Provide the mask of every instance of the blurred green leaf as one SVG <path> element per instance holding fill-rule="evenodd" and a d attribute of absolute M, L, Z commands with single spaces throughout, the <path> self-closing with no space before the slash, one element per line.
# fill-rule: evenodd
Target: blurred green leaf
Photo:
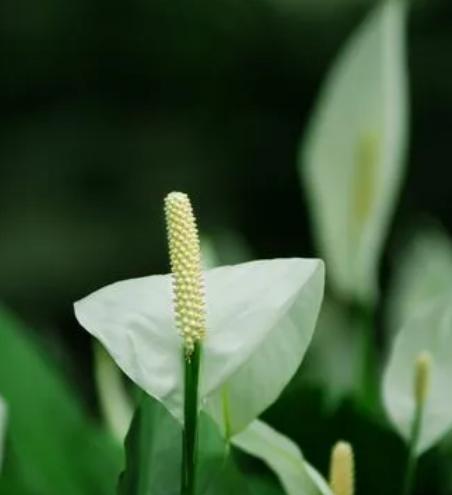
<path fill-rule="evenodd" d="M 402 253 L 398 253 L 393 283 L 388 303 L 388 328 L 393 335 L 421 306 L 427 305 L 440 296 L 452 291 L 452 243 L 444 231 L 437 227 L 429 227 L 422 230 L 412 239 Z"/>
<path fill-rule="evenodd" d="M 327 485 L 312 467 L 308 467 L 297 445 L 288 438 L 261 421 L 256 420 L 243 431 L 232 438 L 232 443 L 250 455 L 260 458 L 274 471 L 288 495 L 332 495 Z"/>
<path fill-rule="evenodd" d="M 113 441 L 89 421 L 71 392 L 49 360 L 31 340 L 24 327 L 4 309 L 0 309 L 0 393 L 8 404 L 7 452 L 4 472 L 0 480 L 0 492 L 8 493 L 6 486 L 19 486 L 21 495 L 111 495 L 120 469 L 121 456 Z"/>
<path fill-rule="evenodd" d="M 332 288 L 344 298 L 370 304 L 376 300 L 378 267 L 383 244 L 402 178 L 407 134 L 407 101 L 405 47 L 405 2 L 401 0 L 387 0 L 380 3 L 359 28 L 346 45 L 332 69 L 323 87 L 302 147 L 299 166 L 310 204 L 313 225 L 321 254 L 325 258 Z"/>
<path fill-rule="evenodd" d="M 426 351 L 431 354 L 432 360 L 430 382 L 422 419 L 419 442 L 416 449 L 419 455 L 440 440 L 452 426 L 452 396 L 449 391 L 452 381 L 452 295 L 448 295 L 421 307 L 406 321 L 396 338 L 388 364 L 385 371 L 383 386 L 383 394 L 385 406 L 392 423 L 405 440 L 409 441 L 415 409 L 414 385 L 415 369 L 415 362 L 420 353 Z"/>

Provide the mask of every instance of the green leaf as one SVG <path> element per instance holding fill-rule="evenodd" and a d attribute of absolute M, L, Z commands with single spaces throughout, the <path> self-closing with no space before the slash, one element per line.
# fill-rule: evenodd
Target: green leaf
<path fill-rule="evenodd" d="M 118 491 L 119 495 L 180 495 L 180 484 L 182 449 L 182 428 L 180 424 L 168 411 L 162 404 L 150 396 L 144 394 L 135 414 L 126 439 L 126 468 L 119 481 Z M 217 483 L 226 462 L 227 452 L 226 444 L 215 423 L 206 414 L 201 413 L 199 420 L 198 454 L 197 473 L 197 494 L 202 495 L 210 490 L 213 483 Z"/>
<path fill-rule="evenodd" d="M 298 446 L 288 438 L 261 421 L 255 420 L 243 431 L 231 438 L 233 444 L 250 455 L 257 457 L 263 461 L 274 471 L 288 495 L 331 495 L 329 488 L 314 468 L 306 463 Z"/>
<path fill-rule="evenodd" d="M 247 475 L 247 479 L 249 488 L 252 495 L 286 495 L 281 486 L 277 484 L 259 476 L 255 475 Z"/>
<path fill-rule="evenodd" d="M 242 472 L 236 460 L 235 449 L 231 448 L 208 488 L 207 491 L 200 491 L 197 495 L 229 495 L 233 494 L 248 495 L 283 495 L 281 488 L 275 485 L 275 483 L 254 474 L 246 473 Z"/>
<path fill-rule="evenodd" d="M 300 364 L 311 339 L 323 295 L 324 269 L 321 261 L 294 258 L 258 261 L 213 269 L 205 273 L 207 305 L 207 335 L 203 344 L 203 356 L 200 379 L 200 403 L 216 420 L 228 436 L 242 429 L 266 408 L 275 401 Z M 135 279 L 117 283 L 102 289 L 75 304 L 77 319 L 87 330 L 100 340 L 124 372 L 150 395 L 161 401 L 178 420 L 182 422 L 183 396 L 182 341 L 175 326 L 172 303 L 171 278 L 167 275 Z"/>
<path fill-rule="evenodd" d="M 426 351 L 430 353 L 432 357 L 430 384 L 421 425 L 420 437 L 416 452 L 420 454 L 440 440 L 452 426 L 452 396 L 449 391 L 452 381 L 452 296 L 448 295 L 421 307 L 407 320 L 395 339 L 391 355 L 385 371 L 383 386 L 383 394 L 385 406 L 392 423 L 405 440 L 409 442 L 410 432 L 415 410 L 414 385 L 415 360 L 421 352 Z"/>
<path fill-rule="evenodd" d="M 210 491 L 212 486 L 216 484 L 215 482 L 222 472 L 225 464 L 227 463 L 230 453 L 229 446 L 224 438 L 221 434 L 217 425 L 208 415 L 202 412 L 198 420 L 199 428 L 198 448 L 197 471 L 196 477 L 197 483 L 197 494 L 202 495 Z"/>
<path fill-rule="evenodd" d="M 249 482 L 239 470 L 232 456 L 228 456 L 221 468 L 221 469 L 204 495 L 229 495 L 233 494 L 248 495 L 258 495 L 252 489 Z"/>
<path fill-rule="evenodd" d="M 202 495 L 229 495 L 233 494 L 246 495 L 285 495 L 281 488 L 264 478 L 255 474 L 243 473 L 239 468 L 234 455 L 234 448 L 232 450 L 222 466 L 221 470 L 217 475 L 207 492 Z"/>
<path fill-rule="evenodd" d="M 327 264 L 332 288 L 343 298 L 368 304 L 374 302 L 377 296 L 378 265 L 383 245 L 403 175 L 407 128 L 407 94 L 405 44 L 405 28 L 406 6 L 402 0 L 387 0 L 380 3 L 359 28 L 346 45 L 329 74 L 318 100 L 300 154 L 300 170 L 309 200 L 313 224 L 319 248 Z"/>
<path fill-rule="evenodd" d="M 182 432 L 181 426 L 169 413 L 164 406 L 147 395 L 143 394 L 142 401 L 135 414 L 126 438 L 125 448 L 126 452 L 126 468 L 120 479 L 118 493 L 122 495 L 179 495 L 180 487 Z"/>
<path fill-rule="evenodd" d="M 3 309 L 0 309 L 0 394 L 6 401 L 8 408 L 7 448 L 4 471 L 0 480 L 0 492 L 9 494 L 3 486 L 21 486 L 20 494 L 45 495 L 111 495 L 120 468 L 121 456 L 113 441 L 89 421 L 67 386 L 59 377 L 58 371 L 54 368 L 38 346 L 33 344 L 22 325 Z"/>
<path fill-rule="evenodd" d="M 388 311 L 388 327 L 393 335 L 420 306 L 429 304 L 439 296 L 452 292 L 452 243 L 444 231 L 437 227 L 428 227 L 420 231 L 409 243 L 406 249 L 397 256 L 397 260 Z"/>

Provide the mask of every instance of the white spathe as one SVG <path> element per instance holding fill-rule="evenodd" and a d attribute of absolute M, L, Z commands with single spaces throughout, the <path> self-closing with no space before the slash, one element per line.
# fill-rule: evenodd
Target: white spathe
<path fill-rule="evenodd" d="M 415 362 L 420 353 L 427 351 L 431 356 L 430 384 L 427 393 L 424 412 L 421 424 L 420 437 L 416 450 L 419 455 L 440 440 L 452 427 L 452 396 L 450 392 L 452 376 L 452 297 L 450 294 L 423 306 L 410 318 L 406 322 L 395 339 L 391 355 L 385 371 L 383 386 L 384 403 L 388 414 L 394 426 L 407 442 L 409 440 L 415 409 L 414 385 L 415 369 Z"/>
<path fill-rule="evenodd" d="M 286 259 L 263 260 L 217 268 L 205 272 L 207 308 L 207 334 L 203 344 L 200 384 L 200 403 L 217 421 L 227 434 L 231 435 L 243 429 L 276 399 L 299 366 L 311 339 L 323 296 L 324 280 L 324 266 L 320 260 L 292 258 Z M 150 395 L 161 401 L 178 420 L 183 421 L 183 342 L 177 331 L 174 321 L 170 275 L 156 275 L 116 283 L 99 290 L 75 304 L 75 313 L 80 324 L 101 342 L 122 370 L 138 385 Z"/>
<path fill-rule="evenodd" d="M 428 305 L 443 294 L 452 293 L 452 243 L 446 232 L 436 225 L 430 225 L 418 231 L 404 246 L 403 251 L 396 256 L 395 270 L 390 295 L 388 299 L 388 326 L 391 338 L 398 331 L 405 322 L 421 306 Z"/>
<path fill-rule="evenodd" d="M 311 211 L 313 225 L 320 250 L 328 265 L 330 285 L 342 298 L 358 300 L 365 303 L 373 303 L 377 296 L 377 284 L 379 259 L 403 175 L 407 135 L 407 115 L 408 111 L 405 42 L 406 2 L 399 0 L 381 1 L 353 35 L 340 54 L 322 89 L 302 146 L 299 165 Z"/>
<path fill-rule="evenodd" d="M 255 420 L 243 431 L 232 438 L 232 444 L 249 454 L 262 460 L 272 469 L 277 476 L 287 495 L 333 495 L 323 477 L 310 465 L 305 461 L 299 447 L 290 439 L 262 421 Z"/>

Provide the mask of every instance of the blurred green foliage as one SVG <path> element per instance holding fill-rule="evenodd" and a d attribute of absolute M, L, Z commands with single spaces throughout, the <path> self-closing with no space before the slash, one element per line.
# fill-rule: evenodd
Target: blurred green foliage
<path fill-rule="evenodd" d="M 10 495 L 48 495 L 64 493 L 70 495 L 107 495 L 113 492 L 122 461 L 120 447 L 88 418 L 59 372 L 49 360 L 49 356 L 41 351 L 38 345 L 32 343 L 30 333 L 5 310 L 0 311 L 0 347 L 1 351 L 0 366 L 0 388 L 2 397 L 6 400 L 8 414 L 7 425 L 5 464 L 0 480 L 0 492 Z"/>

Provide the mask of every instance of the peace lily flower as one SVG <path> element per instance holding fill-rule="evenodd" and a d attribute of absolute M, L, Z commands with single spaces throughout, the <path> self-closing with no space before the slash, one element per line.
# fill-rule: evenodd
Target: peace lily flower
<path fill-rule="evenodd" d="M 321 90 L 300 151 L 299 168 L 313 220 L 314 233 L 319 247 L 328 265 L 330 286 L 342 299 L 355 300 L 372 306 L 378 298 L 378 274 L 381 254 L 404 174 L 408 124 L 408 107 L 405 45 L 407 8 L 409 1 L 380 1 L 342 49 Z"/>
<path fill-rule="evenodd" d="M 452 396 L 449 392 L 452 378 L 452 361 L 449 356 L 452 345 L 452 294 L 447 293 L 426 302 L 405 321 L 395 339 L 384 374 L 382 386 L 383 401 L 389 420 L 417 457 L 439 442 L 452 429 Z M 412 427 L 417 421 L 416 432 Z"/>
<path fill-rule="evenodd" d="M 190 250 L 190 241 L 182 238 L 181 222 L 193 222 L 182 211 L 186 196 L 173 192 L 171 198 L 183 201 L 175 210 L 169 211 L 167 199 L 167 219 L 172 215 L 173 223 L 168 222 L 170 245 L 173 275 L 155 275 L 118 282 L 98 290 L 75 304 L 76 317 L 82 326 L 101 342 L 125 374 L 150 395 L 160 401 L 178 421 L 183 422 L 184 385 L 184 354 L 189 357 L 196 342 L 202 339 L 202 354 L 199 389 L 199 407 L 209 413 L 218 423 L 227 438 L 241 431 L 275 400 L 298 368 L 311 339 L 323 296 L 324 268 L 322 260 L 301 258 L 261 260 L 209 270 L 199 275 L 193 267 L 197 266 L 198 254 Z M 190 271 L 185 279 L 176 275 L 185 262 L 176 256 L 174 241 L 177 237 L 192 260 L 184 267 Z M 188 300 L 185 291 L 187 284 L 198 292 L 195 300 Z M 201 293 L 204 284 L 205 296 Z"/>

